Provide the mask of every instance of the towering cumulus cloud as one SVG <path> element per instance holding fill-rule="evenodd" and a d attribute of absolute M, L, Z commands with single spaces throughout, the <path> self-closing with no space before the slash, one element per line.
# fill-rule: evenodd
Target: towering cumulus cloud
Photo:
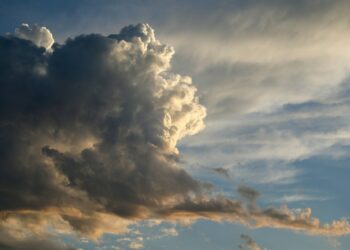
<path fill-rule="evenodd" d="M 187 135 L 195 134 L 204 127 L 203 120 L 206 114 L 205 108 L 199 104 L 196 95 L 196 89 L 191 83 L 191 79 L 167 72 L 174 51 L 171 47 L 162 44 L 155 38 L 153 30 L 147 25 L 141 25 L 125 27 L 120 34 L 107 37 L 99 35 L 85 35 L 70 39 L 63 45 L 54 45 L 52 54 L 47 54 L 40 44 L 34 39 L 34 43 L 14 37 L 1 37 L 0 44 L 1 51 L 0 68 L 1 82 L 0 107 L 1 123 L 0 134 L 1 138 L 0 201 L 1 210 L 10 211 L 27 209 L 35 210 L 59 208 L 84 210 L 114 214 L 125 217 L 138 217 L 147 216 L 153 209 L 173 201 L 186 198 L 190 193 L 197 192 L 201 189 L 201 184 L 193 179 L 182 169 L 176 166 L 178 151 L 176 147 L 177 141 Z M 78 228 L 84 230 L 72 216 L 66 214 L 65 219 Z"/>
<path fill-rule="evenodd" d="M 45 28 L 23 25 L 16 30 L 15 36 L 8 35 L 0 37 L 0 210 L 1 216 L 0 239 L 9 239 L 34 235 L 39 236 L 46 232 L 46 228 L 79 232 L 94 237 L 106 232 L 118 233 L 126 230 L 129 223 L 142 219 L 154 218 L 174 220 L 204 218 L 237 221 L 254 226 L 268 226 L 310 231 L 311 233 L 341 235 L 350 232 L 347 221 L 336 221 L 331 225 L 321 225 L 318 220 L 311 217 L 310 210 L 295 212 L 285 209 L 260 209 L 255 203 L 258 193 L 247 188 L 240 189 L 244 202 L 210 195 L 210 186 L 194 179 L 177 164 L 179 155 L 176 145 L 181 138 L 198 133 L 204 126 L 205 108 L 199 104 L 195 89 L 190 79 L 170 72 L 170 62 L 174 52 L 173 48 L 160 43 L 155 37 L 153 29 L 147 23 L 123 28 L 119 34 L 104 36 L 95 34 L 79 36 L 68 40 L 63 44 L 52 44 L 54 40 L 50 32 Z M 10 249 L 19 246 L 6 242 Z"/>

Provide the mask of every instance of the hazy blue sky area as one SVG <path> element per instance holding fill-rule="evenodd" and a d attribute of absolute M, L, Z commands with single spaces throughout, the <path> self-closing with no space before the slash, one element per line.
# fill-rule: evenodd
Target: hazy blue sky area
<path fill-rule="evenodd" d="M 350 1 L 318 0 L 202 0 L 173 1 L 167 0 L 49 0 L 0 0 L 0 177 L 0 212 L 5 215 L 0 223 L 0 250 L 49 250 L 109 249 L 190 250 L 346 250 L 350 249 L 350 212 L 349 189 L 350 167 Z"/>

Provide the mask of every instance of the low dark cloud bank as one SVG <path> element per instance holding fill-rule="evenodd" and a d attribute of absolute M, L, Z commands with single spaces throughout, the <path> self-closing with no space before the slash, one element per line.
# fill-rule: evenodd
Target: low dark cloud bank
<path fill-rule="evenodd" d="M 195 134 L 204 128 L 205 108 L 199 104 L 195 89 L 190 79 L 170 72 L 170 62 L 174 52 L 172 47 L 162 44 L 155 38 L 153 29 L 145 24 L 125 27 L 119 34 L 104 36 L 98 34 L 82 35 L 68 40 L 63 44 L 53 44 L 53 38 L 48 29 L 35 26 L 22 25 L 14 35 L 0 36 L 0 212 L 1 216 L 0 235 L 8 234 L 22 242 L 30 235 L 41 236 L 47 227 L 57 228 L 59 232 L 72 231 L 96 237 L 106 232 L 118 233 L 127 230 L 127 225 L 141 219 L 160 219 L 193 220 L 200 218 L 238 222 L 253 226 L 265 226 L 287 228 L 318 234 L 342 235 L 350 232 L 348 222 L 343 220 L 324 225 L 311 216 L 311 210 L 291 211 L 286 208 L 261 209 L 256 204 L 258 193 L 248 188 L 238 190 L 243 199 L 239 201 L 210 195 L 209 186 L 194 179 L 182 168 L 178 166 L 179 153 L 175 145 L 183 137 Z M 0 249 L 20 249 L 21 243 L 7 243 L 0 239 Z M 50 244 L 39 239 L 39 243 Z"/>

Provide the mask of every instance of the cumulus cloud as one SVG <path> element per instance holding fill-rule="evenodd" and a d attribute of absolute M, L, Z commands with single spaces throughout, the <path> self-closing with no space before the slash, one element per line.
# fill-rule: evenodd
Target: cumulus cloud
<path fill-rule="evenodd" d="M 180 139 L 197 133 L 204 128 L 205 109 L 200 103 L 191 79 L 171 72 L 171 59 L 174 53 L 173 48 L 158 41 L 153 30 L 147 23 L 124 27 L 119 33 L 106 36 L 96 34 L 84 35 L 69 39 L 63 44 L 54 44 L 49 54 L 42 43 L 34 43 L 18 36 L 0 36 L 0 200 L 1 228 L 13 235 L 41 235 L 49 228 L 55 228 L 59 233 L 74 232 L 96 238 L 105 232 L 114 233 L 127 232 L 129 224 L 141 219 L 161 219 L 185 221 L 199 219 L 226 220 L 256 227 L 266 226 L 300 230 L 315 234 L 336 235 L 349 234 L 350 226 L 346 220 L 335 221 L 330 225 L 322 225 L 318 219 L 311 217 L 311 209 L 292 211 L 286 208 L 272 208 L 264 209 L 257 206 L 258 192 L 243 186 L 238 191 L 243 201 L 210 195 L 210 185 L 194 179 L 179 164 L 179 151 L 176 145 Z"/>
<path fill-rule="evenodd" d="M 36 25 L 31 26 L 25 23 L 22 24 L 22 25 L 18 27 L 15 31 L 15 36 L 19 38 L 31 41 L 36 45 L 39 47 L 43 47 L 48 50 L 49 49 L 50 49 L 54 42 L 54 39 L 52 33 L 45 27 L 41 27 L 35 24 Z"/>
<path fill-rule="evenodd" d="M 80 231 L 89 232 L 89 224 L 96 224 L 91 213 L 102 212 L 130 218 L 148 216 L 152 213 L 153 208 L 187 196 L 201 190 L 202 184 L 189 176 L 185 170 L 177 166 L 178 151 L 175 145 L 179 139 L 196 133 L 204 127 L 205 108 L 200 105 L 190 78 L 168 72 L 173 51 L 171 47 L 160 43 L 154 36 L 154 31 L 146 24 L 125 27 L 119 34 L 107 37 L 99 35 L 85 35 L 70 39 L 64 44 L 53 47 L 52 53 L 47 54 L 44 50 L 25 40 L 14 37 L 1 37 L 1 101 L 0 109 L 1 119 L 1 210 L 45 210 L 59 207 L 63 218 Z M 36 68 L 43 68 L 44 74 L 39 74 Z"/>

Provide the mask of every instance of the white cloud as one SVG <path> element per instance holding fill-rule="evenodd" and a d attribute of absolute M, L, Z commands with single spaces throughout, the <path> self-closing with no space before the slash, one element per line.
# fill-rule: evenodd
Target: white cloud
<path fill-rule="evenodd" d="M 35 44 L 39 47 L 43 47 L 47 50 L 49 50 L 53 44 L 54 43 L 54 39 L 52 33 L 45 27 L 41 27 L 35 24 L 31 26 L 25 23 L 22 24 L 22 25 L 18 27 L 15 31 L 15 36 L 19 37 L 20 38 L 32 41 Z"/>
<path fill-rule="evenodd" d="M 291 195 L 285 195 L 282 197 L 278 199 L 276 199 L 276 201 L 281 202 L 289 203 L 305 201 L 324 201 L 329 199 L 326 197 L 321 197 L 309 195 L 303 194 L 293 194 Z"/>
<path fill-rule="evenodd" d="M 161 231 L 161 233 L 165 236 L 172 236 L 174 237 L 179 235 L 178 230 L 177 232 L 176 228 L 163 228 Z"/>
<path fill-rule="evenodd" d="M 130 249 L 142 249 L 144 246 L 142 242 L 136 241 L 131 242 L 129 245 L 128 245 Z"/>

